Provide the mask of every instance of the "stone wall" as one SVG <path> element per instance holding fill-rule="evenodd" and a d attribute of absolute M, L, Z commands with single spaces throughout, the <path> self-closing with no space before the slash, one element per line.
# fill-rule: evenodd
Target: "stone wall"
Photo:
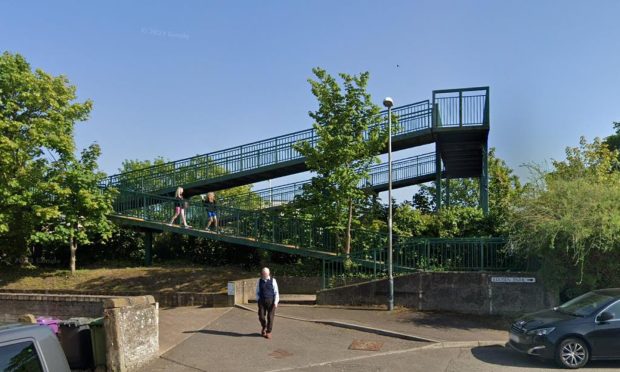
<path fill-rule="evenodd" d="M 253 278 L 252 279 L 248 279 L 233 281 L 228 283 L 228 295 L 231 301 L 234 305 L 243 304 L 247 304 L 251 300 L 256 300 L 255 291 L 257 279 Z"/>
<path fill-rule="evenodd" d="M 317 277 L 276 277 L 280 294 L 313 294 L 321 289 L 321 278 Z M 230 299 L 229 304 L 246 304 L 257 299 L 255 294 L 258 277 L 254 278 L 240 280 L 229 282 L 229 289 L 228 294 Z"/>
<path fill-rule="evenodd" d="M 141 291 L 113 291 L 113 297 L 132 296 L 139 296 L 152 295 L 161 307 L 195 306 L 214 307 L 228 307 L 227 294 L 223 293 L 180 292 L 174 291 L 151 291 L 147 292 Z M 80 298 L 81 302 L 83 297 L 88 296 L 98 298 L 103 298 L 112 297 L 109 292 L 99 291 L 59 290 L 29 290 L 29 295 L 37 294 L 50 295 L 62 295 L 61 297 L 66 298 L 71 295 L 74 298 Z M 24 291 L 20 290 L 2 289 L 1 291 L 5 293 L 20 293 Z"/>
<path fill-rule="evenodd" d="M 276 277 L 279 287 L 281 294 L 314 294 L 321 289 L 321 277 Z"/>
<path fill-rule="evenodd" d="M 129 296 L 141 296 L 152 295 L 160 307 L 200 306 L 209 307 L 225 307 L 233 305 L 233 300 L 227 293 L 180 292 L 174 291 L 116 291 L 112 293 L 114 297 Z M 102 314 L 103 310 L 100 299 L 110 297 L 110 292 L 70 290 L 29 290 L 28 296 L 36 294 L 51 296 L 52 301 L 62 301 L 66 302 L 59 307 L 63 311 L 54 315 L 62 319 L 74 316 L 83 316 L 78 314 Z M 321 289 L 321 277 L 276 277 L 282 294 L 312 294 Z M 247 283 L 237 288 L 237 293 L 245 293 L 245 303 L 256 298 L 254 294 L 257 277 L 238 281 L 234 283 Z M 42 303 L 41 313 L 46 313 L 54 308 L 50 305 Z M 2 289 L 1 292 L 19 294 L 21 290 Z M 84 303 L 86 297 L 92 297 L 94 301 L 90 304 Z M 90 310 L 83 308 L 92 305 Z M 75 312 L 68 309 L 74 307 Z M 0 310 L 4 309 L 0 305 Z M 16 317 L 11 319 L 16 321 Z M 83 315 L 89 317 L 92 315 Z"/>
<path fill-rule="evenodd" d="M 555 306 L 558 302 L 558 295 L 549 291 L 534 273 L 490 273 L 468 272 L 444 272 L 442 273 L 418 273 L 396 277 L 394 283 L 395 306 L 403 306 L 420 310 L 449 311 L 474 314 L 492 314 L 511 315 L 534 311 Z M 317 305 L 372 306 L 387 304 L 389 286 L 387 278 L 338 288 L 322 290 L 317 293 Z M 534 282 L 517 282 L 524 279 L 509 279 L 511 278 L 533 278 Z"/>
<path fill-rule="evenodd" d="M 30 314 L 37 316 L 49 316 L 61 319 L 75 317 L 104 318 L 104 331 L 106 335 L 106 353 L 108 371 L 135 371 L 159 354 L 159 329 L 158 306 L 153 296 L 125 297 L 74 295 L 15 293 L 0 293 L 0 322 L 16 322 L 21 315 Z"/>
<path fill-rule="evenodd" d="M 0 322 L 16 322 L 21 314 L 32 314 L 36 316 L 42 315 L 49 316 L 61 319 L 66 319 L 72 317 L 101 317 L 103 313 L 103 301 L 111 296 L 58 295 L 53 294 L 11 293 L 0 293 Z"/>
<path fill-rule="evenodd" d="M 152 296 L 141 296 L 109 299 L 104 302 L 104 326 L 106 334 L 106 358 L 108 371 L 132 371 L 137 370 L 159 355 L 159 328 L 158 305 Z"/>

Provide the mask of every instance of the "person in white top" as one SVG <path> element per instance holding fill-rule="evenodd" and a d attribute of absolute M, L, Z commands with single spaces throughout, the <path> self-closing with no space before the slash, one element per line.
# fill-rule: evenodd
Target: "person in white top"
<path fill-rule="evenodd" d="M 258 305 L 258 314 L 260 323 L 262 327 L 261 336 L 262 336 L 270 340 L 273 327 L 275 312 L 279 302 L 279 291 L 276 279 L 271 277 L 269 268 L 266 267 L 261 270 L 261 277 L 258 281 L 256 287 L 256 297 Z"/>

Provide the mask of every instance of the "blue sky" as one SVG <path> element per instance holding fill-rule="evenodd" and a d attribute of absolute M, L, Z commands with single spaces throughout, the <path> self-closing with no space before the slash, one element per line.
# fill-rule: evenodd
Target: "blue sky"
<path fill-rule="evenodd" d="M 116 172 L 124 159 L 182 158 L 307 128 L 312 124 L 306 113 L 317 107 L 307 82 L 313 66 L 320 66 L 332 73 L 370 71 L 370 92 L 378 104 L 384 96 L 392 96 L 398 105 L 429 98 L 433 89 L 488 85 L 491 89 L 491 125 L 490 144 L 520 175 L 526 175 L 520 164 L 563 157 L 565 146 L 577 144 L 580 135 L 590 138 L 612 134 L 612 121 L 620 121 L 620 1 L 519 0 L 485 1 L 230 1 L 107 1 L 103 2 L 67 1 L 42 2 L 0 0 L 0 49 L 23 54 L 32 65 L 54 74 L 65 74 L 77 86 L 80 99 L 91 98 L 95 105 L 90 120 L 77 126 L 77 142 L 80 148 L 97 141 L 102 147 L 101 169 L 109 173 Z M 305 178 L 300 175 L 272 181 L 274 185 Z M 422 148 L 395 154 L 397 158 L 431 149 Z M 410 198 L 412 189 L 398 191 L 398 199 Z"/>

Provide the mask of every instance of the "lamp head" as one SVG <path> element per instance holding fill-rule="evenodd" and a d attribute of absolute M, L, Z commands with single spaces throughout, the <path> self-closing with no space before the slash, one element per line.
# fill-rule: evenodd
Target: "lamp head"
<path fill-rule="evenodd" d="M 383 101 L 383 105 L 387 108 L 391 108 L 393 105 L 393 99 L 390 97 L 386 97 Z"/>

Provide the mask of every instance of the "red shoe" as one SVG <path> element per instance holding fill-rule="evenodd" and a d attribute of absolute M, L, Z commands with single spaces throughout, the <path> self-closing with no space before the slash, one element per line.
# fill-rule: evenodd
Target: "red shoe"
<path fill-rule="evenodd" d="M 272 337 L 271 333 L 266 333 L 265 338 L 267 339 L 271 339 Z"/>

